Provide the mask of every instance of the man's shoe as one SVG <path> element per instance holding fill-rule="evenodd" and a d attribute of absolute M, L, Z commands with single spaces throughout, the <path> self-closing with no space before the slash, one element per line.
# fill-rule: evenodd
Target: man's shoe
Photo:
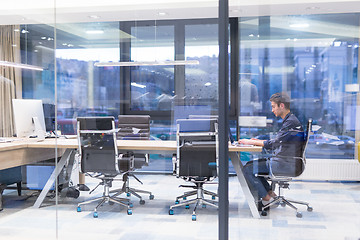
<path fill-rule="evenodd" d="M 259 210 L 260 212 L 263 211 L 267 211 L 270 209 L 268 208 L 263 209 L 264 205 L 262 201 L 263 200 L 259 200 L 257 203 L 258 212 Z"/>
<path fill-rule="evenodd" d="M 79 191 L 89 191 L 90 189 L 84 184 L 78 184 L 78 187 Z"/>

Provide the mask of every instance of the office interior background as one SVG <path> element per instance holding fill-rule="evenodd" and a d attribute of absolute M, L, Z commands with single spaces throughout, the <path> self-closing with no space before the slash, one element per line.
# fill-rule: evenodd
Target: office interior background
<path fill-rule="evenodd" d="M 5 110 L 12 98 L 41 99 L 44 104 L 45 115 L 50 126 L 65 135 L 76 134 L 76 116 L 117 116 L 123 114 L 143 114 L 151 116 L 151 139 L 155 141 L 175 140 L 175 119 L 182 118 L 190 114 L 218 115 L 219 96 L 218 92 L 219 74 L 218 1 L 213 1 L 118 1 L 22 1 L 16 0 L 2 4 L 0 11 L 0 60 L 41 67 L 41 71 L 0 66 L 1 74 L 0 79 L 1 109 Z M 338 182 L 353 183 L 360 180 L 360 164 L 358 160 L 357 144 L 360 140 L 360 101 L 358 76 L 360 21 L 360 1 L 259 1 L 254 2 L 235 0 L 229 2 L 229 122 L 231 134 L 237 138 L 251 138 L 270 139 L 280 127 L 282 121 L 272 114 L 269 99 L 273 93 L 285 91 L 291 96 L 291 110 L 305 126 L 307 119 L 312 118 L 314 126 L 306 152 L 307 162 L 306 172 L 297 179 L 304 183 Z M 140 170 L 147 179 L 172 173 L 172 155 L 151 154 L 150 165 Z M 200 64 L 194 65 L 96 66 L 96 63 L 157 61 L 196 60 Z M 8 112 L 3 112 L 1 116 L 0 137 L 10 137 L 15 133 L 14 125 L 8 122 Z M 62 203 L 57 203 L 53 218 L 54 224 L 67 218 L 61 215 Z M 241 158 L 244 162 L 257 158 L 258 154 L 242 153 Z M 359 205 L 359 185 L 354 185 L 350 193 L 357 197 L 355 201 Z M 54 237 L 61 239 L 61 228 L 55 224 Z M 208 230 L 217 239 L 217 228 Z M 40 221 L 41 216 L 34 214 L 33 221 Z M 358 212 L 352 212 L 357 220 L 360 216 Z M 339 205 L 345 200 L 335 198 Z M 175 196 L 169 194 L 168 198 L 171 202 Z M 230 163 L 229 172 L 234 173 Z M 261 226 L 261 221 L 252 224 Z M 239 219 L 247 218 L 240 214 Z M 295 217 L 290 214 L 287 219 Z"/>

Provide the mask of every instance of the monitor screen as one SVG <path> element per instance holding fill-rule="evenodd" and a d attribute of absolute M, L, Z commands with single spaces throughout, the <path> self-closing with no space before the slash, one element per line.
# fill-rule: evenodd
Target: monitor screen
<path fill-rule="evenodd" d="M 55 105 L 53 104 L 43 103 L 44 117 L 46 129 L 47 132 L 54 131 L 55 131 Z"/>
<path fill-rule="evenodd" d="M 12 99 L 13 106 L 13 110 L 15 125 L 16 133 L 17 137 L 27 137 L 34 136 L 41 137 L 45 135 L 45 124 L 43 108 L 42 100 L 28 99 Z"/>

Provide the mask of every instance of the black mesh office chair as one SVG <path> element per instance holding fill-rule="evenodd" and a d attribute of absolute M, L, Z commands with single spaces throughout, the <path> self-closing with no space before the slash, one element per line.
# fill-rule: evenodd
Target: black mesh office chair
<path fill-rule="evenodd" d="M 190 186 L 186 185 L 180 185 L 180 187 L 187 187 L 195 189 L 195 190 L 187 192 L 180 196 L 176 197 L 175 205 L 170 206 L 169 212 L 170 216 L 174 214 L 173 208 L 184 206 L 188 210 L 190 204 L 195 203 L 195 205 L 192 216 L 192 220 L 196 222 L 196 209 L 200 203 L 204 207 L 208 205 L 218 208 L 217 201 L 213 201 L 218 195 L 203 188 L 204 184 L 210 183 L 217 177 L 218 167 L 218 128 L 216 119 L 184 119 L 182 120 L 177 120 L 177 152 L 176 159 L 174 162 L 174 173 L 185 180 L 194 184 Z M 193 199 L 187 200 L 188 197 L 193 195 L 197 197 Z M 209 195 L 213 199 L 206 199 L 204 195 Z M 180 203 L 179 199 L 183 199 L 184 201 Z"/>
<path fill-rule="evenodd" d="M 150 115 L 119 115 L 118 120 L 118 139 L 125 140 L 150 140 Z M 145 204 L 145 200 L 137 193 L 149 194 L 149 198 L 150 200 L 154 199 L 154 195 L 149 191 L 142 190 L 133 188 L 130 187 L 129 177 L 133 177 L 142 184 L 143 184 L 133 173 L 136 169 L 140 169 L 144 166 L 147 166 L 149 162 L 149 156 L 150 155 L 146 154 L 127 152 L 128 155 L 134 155 L 134 167 L 127 166 L 123 166 L 126 168 L 120 169 L 127 172 L 123 176 L 124 186 L 119 190 L 114 190 L 110 192 L 117 192 L 115 196 L 117 196 L 125 192 L 127 196 L 134 195 L 140 199 L 140 204 Z"/>
<path fill-rule="evenodd" d="M 312 119 L 308 119 L 307 127 L 304 134 L 300 135 L 302 143 L 302 147 L 301 151 L 302 155 L 301 157 L 297 157 L 275 156 L 286 159 L 288 162 L 292 162 L 296 167 L 296 171 L 293 172 L 293 174 L 281 174 L 273 173 L 270 163 L 270 175 L 265 175 L 257 174 L 260 176 L 264 176 L 268 178 L 271 182 L 272 189 L 275 190 L 276 184 L 278 187 L 278 196 L 275 197 L 274 200 L 263 206 L 261 214 L 266 217 L 267 214 L 266 209 L 269 209 L 272 205 L 279 204 L 284 207 L 287 205 L 296 210 L 296 216 L 300 218 L 302 217 L 302 213 L 298 211 L 297 207 L 294 206 L 293 203 L 296 204 L 307 205 L 307 211 L 311 212 L 314 209 L 306 202 L 295 200 L 293 200 L 283 197 L 281 189 L 285 188 L 289 188 L 289 183 L 294 177 L 298 177 L 304 172 L 306 163 L 305 155 L 306 149 L 311 131 L 312 123 Z"/>
<path fill-rule="evenodd" d="M 103 196 L 79 203 L 76 211 L 81 212 L 81 205 L 88 204 L 93 202 L 100 201 L 94 210 L 93 217 L 97 218 L 98 216 L 97 209 L 106 202 L 118 204 L 127 208 L 127 214 L 131 215 L 130 203 L 128 199 L 118 198 L 115 196 L 110 196 L 109 190 L 115 177 L 125 172 L 120 170 L 126 166 L 133 166 L 133 156 L 118 154 L 116 133 L 114 117 L 79 117 L 77 120 L 77 129 L 78 143 L 79 145 L 77 157 L 81 164 L 81 172 L 82 172 L 91 177 L 100 179 L 102 181 L 89 193 L 92 193 L 98 186 L 103 185 L 104 189 Z"/>

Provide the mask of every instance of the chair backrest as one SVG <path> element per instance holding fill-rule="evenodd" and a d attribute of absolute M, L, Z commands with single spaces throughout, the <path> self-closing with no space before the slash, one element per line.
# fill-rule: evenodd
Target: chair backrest
<path fill-rule="evenodd" d="M 305 155 L 307 146 L 309 141 L 310 135 L 312 131 L 312 119 L 310 119 L 312 118 L 308 119 L 307 125 L 306 127 L 304 139 L 305 139 L 303 146 L 302 153 L 303 158 L 306 163 Z"/>
<path fill-rule="evenodd" d="M 303 131 L 291 131 L 282 147 L 286 147 L 294 151 L 294 156 L 286 156 L 276 155 L 271 158 L 270 171 L 273 178 L 290 177 L 298 177 L 304 172 L 306 163 L 305 154 L 309 139 L 309 136 L 311 132 L 312 123 L 312 119 L 309 119 L 307 123 L 306 129 Z"/>
<path fill-rule="evenodd" d="M 119 129 L 118 134 L 118 138 L 120 139 L 127 140 L 146 140 L 150 139 L 150 116 L 148 115 L 119 115 L 118 118 L 118 127 Z"/>
<path fill-rule="evenodd" d="M 116 175 L 120 173 L 119 167 L 117 146 L 116 139 L 116 133 L 114 117 L 77 117 L 77 132 L 79 148 L 79 152 L 81 159 L 81 172 L 97 172 L 106 175 Z"/>
<path fill-rule="evenodd" d="M 306 128 L 304 132 L 303 139 L 304 139 L 303 142 L 301 150 L 302 155 L 301 156 L 301 168 L 298 168 L 297 171 L 296 176 L 299 176 L 304 172 L 306 163 L 306 157 L 305 159 L 306 150 L 308 143 L 311 132 L 312 126 L 312 118 L 308 119 L 308 120 Z"/>
<path fill-rule="evenodd" d="M 218 170 L 218 134 L 217 119 L 179 119 L 177 122 L 177 157 L 176 172 L 177 176 L 192 177 L 216 177 Z"/>

